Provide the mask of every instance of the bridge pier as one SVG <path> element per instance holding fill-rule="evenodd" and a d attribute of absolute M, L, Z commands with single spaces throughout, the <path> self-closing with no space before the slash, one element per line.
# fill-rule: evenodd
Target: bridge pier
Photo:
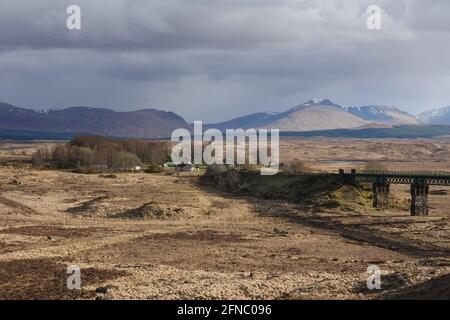
<path fill-rule="evenodd" d="M 428 197 L 429 195 L 429 186 L 433 185 L 444 186 L 450 186 L 450 172 L 446 171 L 433 172 L 419 171 L 391 171 L 385 170 L 381 171 L 373 170 L 360 170 L 352 169 L 350 173 L 346 173 L 344 169 L 340 169 L 339 173 L 342 177 L 343 182 L 354 184 L 373 183 L 373 207 L 381 209 L 385 209 L 389 207 L 389 194 L 390 184 L 402 184 L 411 186 L 411 216 L 425 216 L 429 215 Z"/>
<path fill-rule="evenodd" d="M 373 206 L 374 208 L 383 209 L 387 209 L 389 206 L 389 193 L 390 187 L 389 183 L 381 182 L 374 182 L 373 185 Z"/>
<path fill-rule="evenodd" d="M 429 190 L 429 186 L 424 184 L 416 184 L 416 183 L 411 185 L 411 216 L 426 216 L 429 214 L 428 199 Z"/>

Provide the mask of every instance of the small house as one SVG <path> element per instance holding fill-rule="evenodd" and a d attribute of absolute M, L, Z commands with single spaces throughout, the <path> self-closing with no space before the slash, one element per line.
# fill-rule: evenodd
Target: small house
<path fill-rule="evenodd" d="M 185 164 L 183 163 L 176 166 L 176 170 L 180 172 L 190 172 L 197 171 L 197 167 L 196 169 L 191 163 L 187 163 Z"/>

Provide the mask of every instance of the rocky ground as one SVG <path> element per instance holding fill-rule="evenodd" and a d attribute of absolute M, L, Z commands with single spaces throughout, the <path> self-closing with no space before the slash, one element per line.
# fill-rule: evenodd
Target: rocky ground
<path fill-rule="evenodd" d="M 69 172 L 32 169 L 24 165 L 11 166 L 5 163 L 0 169 L 0 299 L 216 299 L 323 299 L 450 298 L 450 217 L 448 209 L 450 198 L 448 188 L 434 188 L 430 200 L 432 208 L 430 217 L 411 217 L 405 209 L 382 211 L 370 209 L 356 211 L 340 209 L 322 210 L 306 210 L 298 204 L 284 201 L 237 196 L 200 184 L 197 176 L 132 173 L 125 173 L 114 176 L 82 175 Z M 351 159 L 361 160 L 380 157 L 380 147 L 394 151 L 383 160 L 396 166 L 402 163 L 402 154 L 408 150 L 408 141 L 391 142 L 370 140 L 370 143 L 353 141 L 360 152 L 341 153 L 339 161 L 354 165 Z M 422 152 L 413 160 L 408 153 L 403 158 L 406 170 L 412 168 L 412 163 L 421 162 L 424 167 L 449 169 L 447 154 L 450 143 L 431 140 L 409 142 L 411 150 L 417 147 Z M 336 142 L 321 140 L 316 144 L 316 165 L 334 170 L 336 156 L 332 153 L 325 156 L 326 150 L 332 150 Z M 378 265 L 382 273 L 382 290 L 369 291 L 366 286 L 368 265 Z M 67 266 L 80 266 L 82 290 L 67 290 Z M 283 141 L 292 150 L 296 143 L 300 154 L 312 151 L 311 140 Z M 393 189 L 396 197 L 408 199 L 408 188 L 400 186 Z M 24 158 L 19 146 L 8 149 Z M 0 150 L 12 159 L 4 144 Z M 437 144 L 441 149 L 426 155 Z M 350 144 L 341 142 L 346 151 Z"/>

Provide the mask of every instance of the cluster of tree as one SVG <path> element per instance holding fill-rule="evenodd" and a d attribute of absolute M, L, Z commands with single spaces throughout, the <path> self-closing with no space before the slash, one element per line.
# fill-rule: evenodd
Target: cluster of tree
<path fill-rule="evenodd" d="M 169 143 L 161 141 L 147 141 L 135 139 L 123 140 L 115 140 L 100 136 L 90 136 L 78 136 L 72 139 L 69 143 L 56 146 L 54 149 L 41 149 L 37 150 L 32 159 L 35 165 L 48 165 L 58 168 L 75 168 L 81 172 L 128 171 L 136 167 L 145 164 L 159 165 L 168 160 L 170 155 L 170 147 Z"/>

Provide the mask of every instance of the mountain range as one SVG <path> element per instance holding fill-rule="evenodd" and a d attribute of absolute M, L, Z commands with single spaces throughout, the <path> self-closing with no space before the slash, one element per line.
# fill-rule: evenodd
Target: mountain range
<path fill-rule="evenodd" d="M 415 125 L 420 123 L 417 118 L 407 113 L 402 111 L 395 107 L 391 106 L 371 105 L 373 106 L 349 107 L 344 107 L 345 110 L 356 116 L 369 122 L 390 125 Z"/>
<path fill-rule="evenodd" d="M 190 128 L 190 125 L 180 116 L 172 112 L 167 112 L 154 109 L 148 109 L 126 112 L 118 112 L 108 109 L 102 108 L 80 107 L 73 107 L 60 110 L 41 111 L 37 111 L 21 108 L 8 104 L 0 103 L 0 129 L 5 129 L 23 131 L 48 132 L 71 133 L 85 133 L 119 137 L 162 138 L 170 136 L 172 132 L 175 128 Z"/>
<path fill-rule="evenodd" d="M 415 117 L 392 106 L 374 106 L 352 107 L 342 107 L 327 99 L 320 99 L 316 98 L 281 113 L 271 112 L 253 114 L 228 121 L 211 125 L 220 129 L 233 128 L 277 128 L 281 131 L 297 131 L 299 132 L 308 131 L 359 128 L 376 127 L 387 127 L 397 125 L 413 125 L 420 124 L 419 120 Z"/>
<path fill-rule="evenodd" d="M 147 109 L 125 112 L 119 112 L 104 108 L 80 107 L 72 107 L 60 110 L 38 111 L 17 107 L 10 104 L 0 102 L 0 130 L 12 130 L 23 132 L 38 132 L 70 134 L 84 133 L 118 137 L 161 138 L 169 137 L 174 129 L 181 128 L 189 129 L 193 127 L 180 116 L 172 112 L 168 112 L 155 109 Z M 343 107 L 327 99 L 321 99 L 315 98 L 283 112 L 260 112 L 218 123 L 206 125 L 203 127 L 222 129 L 275 128 L 285 132 L 299 132 L 350 129 L 385 128 L 402 125 L 414 125 L 429 124 L 450 125 L 450 107 L 439 109 L 434 109 L 420 114 L 416 117 L 391 106 L 372 105 L 357 107 Z"/>
<path fill-rule="evenodd" d="M 429 124 L 450 125 L 450 106 L 444 108 L 434 109 L 421 113 L 417 116 L 418 120 L 422 123 Z"/>

